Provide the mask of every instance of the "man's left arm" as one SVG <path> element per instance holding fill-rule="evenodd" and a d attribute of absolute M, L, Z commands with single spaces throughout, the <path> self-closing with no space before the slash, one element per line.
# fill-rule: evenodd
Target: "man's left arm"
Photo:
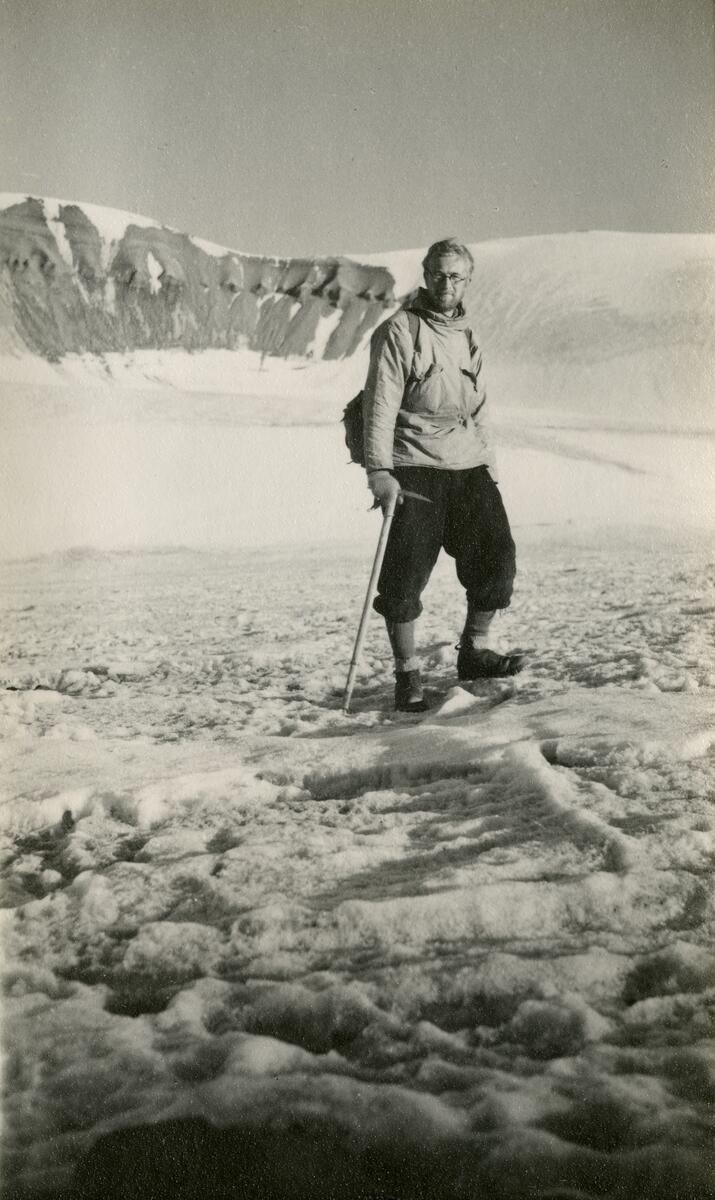
<path fill-rule="evenodd" d="M 490 421 L 490 408 L 487 402 L 487 391 L 484 379 L 482 352 L 470 330 L 470 342 L 472 366 L 471 370 L 475 381 L 475 389 L 477 396 L 477 406 L 475 412 L 476 422 L 483 433 L 486 449 L 486 464 L 493 481 L 498 482 L 498 471 Z"/>

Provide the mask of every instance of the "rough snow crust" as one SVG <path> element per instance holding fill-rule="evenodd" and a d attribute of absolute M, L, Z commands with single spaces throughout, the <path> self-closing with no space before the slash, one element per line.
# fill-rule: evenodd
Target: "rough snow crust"
<path fill-rule="evenodd" d="M 529 668 L 517 679 L 456 686 L 454 645 L 462 617 L 460 592 L 445 561 L 430 587 L 420 635 L 435 709 L 421 719 L 391 713 L 391 675 L 383 631 L 373 623 L 350 717 L 339 710 L 368 564 L 356 550 L 243 553 L 66 554 L 7 566 L 2 581 L 4 838 L 7 1068 L 5 1179 L 12 1197 L 58 1195 L 78 1167 L 79 1196 L 428 1197 L 591 1197 L 702 1200 L 713 1193 L 707 1104 L 713 1100 L 713 739 L 709 704 L 715 679 L 712 634 L 715 594 L 711 547 L 704 538 L 609 533 L 580 542 L 552 538 L 522 543 L 515 605 L 497 622 L 501 643 L 529 650 Z"/>

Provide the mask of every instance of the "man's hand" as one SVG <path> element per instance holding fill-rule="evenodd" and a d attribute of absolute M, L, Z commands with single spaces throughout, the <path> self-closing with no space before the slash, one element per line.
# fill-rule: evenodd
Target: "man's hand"
<path fill-rule="evenodd" d="M 377 504 L 382 508 L 384 515 L 387 511 L 393 498 L 398 499 L 401 489 L 399 482 L 389 470 L 379 470 L 368 474 L 368 484 Z"/>

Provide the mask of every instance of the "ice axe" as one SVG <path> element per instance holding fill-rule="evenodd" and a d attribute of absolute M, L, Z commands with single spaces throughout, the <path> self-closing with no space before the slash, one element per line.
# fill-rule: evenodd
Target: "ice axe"
<path fill-rule="evenodd" d="M 362 612 L 349 669 L 344 696 L 343 713 L 348 713 L 361 653 L 365 639 L 369 618 L 376 593 L 379 576 L 385 553 L 391 525 L 398 501 L 405 497 L 410 497 L 429 503 L 433 503 L 428 498 L 406 490 L 402 490 L 391 498 L 385 511 Z"/>

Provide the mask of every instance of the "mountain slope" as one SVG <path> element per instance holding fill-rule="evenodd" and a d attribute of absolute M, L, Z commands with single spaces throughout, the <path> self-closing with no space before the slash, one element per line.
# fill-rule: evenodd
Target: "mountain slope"
<path fill-rule="evenodd" d="M 0 195 L 0 357 L 0 378 L 60 383 L 120 382 L 125 386 L 160 386 L 263 397 L 346 399 L 362 379 L 368 335 L 420 281 L 422 251 L 308 259 L 266 258 L 229 250 L 123 212 L 45 199 Z M 714 236 L 593 232 L 501 240 L 471 246 L 477 264 L 467 302 L 486 353 L 491 394 L 500 403 L 663 422 L 711 424 L 715 352 L 715 240 Z"/>

